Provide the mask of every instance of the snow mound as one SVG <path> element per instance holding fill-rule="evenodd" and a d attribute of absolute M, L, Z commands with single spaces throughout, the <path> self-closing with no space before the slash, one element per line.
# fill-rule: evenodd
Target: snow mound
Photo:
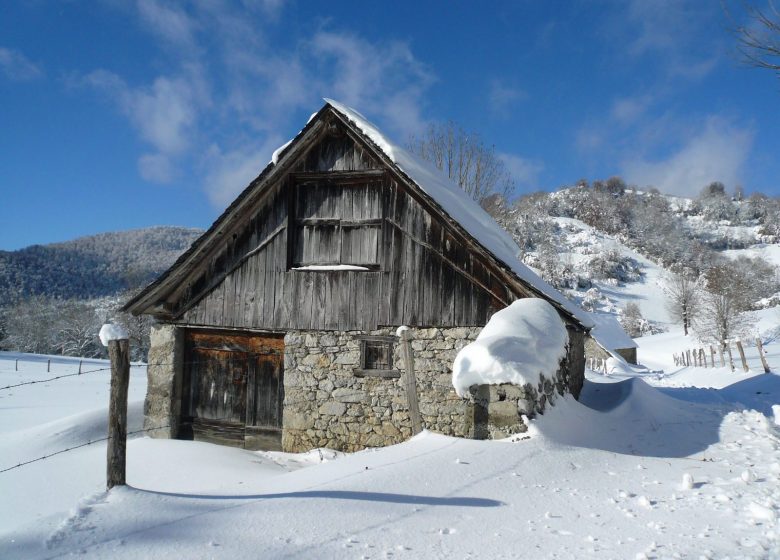
<path fill-rule="evenodd" d="M 553 378 L 566 351 L 567 334 L 565 326 L 554 308 L 545 300 L 534 298 L 517 300 L 506 308 L 494 314 L 475 341 L 464 347 L 456 356 L 453 367 L 452 382 L 458 395 L 462 397 L 466 395 L 470 386 L 480 384 L 493 384 L 510 383 L 518 385 L 538 385 L 542 375 L 549 379 Z"/>
<path fill-rule="evenodd" d="M 108 346 L 110 340 L 119 340 L 128 339 L 128 334 L 125 328 L 120 325 L 106 323 L 102 326 L 99 333 L 99 336 L 102 346 Z"/>

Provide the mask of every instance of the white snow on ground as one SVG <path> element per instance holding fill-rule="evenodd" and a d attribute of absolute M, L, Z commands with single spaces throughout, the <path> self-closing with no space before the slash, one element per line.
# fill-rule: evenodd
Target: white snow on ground
<path fill-rule="evenodd" d="M 128 486 L 104 492 L 105 446 L 98 443 L 0 474 L 0 558 L 44 558 L 79 555 L 89 558 L 622 558 L 776 558 L 780 557 L 780 441 L 772 407 L 780 411 L 780 376 L 679 368 L 673 371 L 633 376 L 607 376 L 590 373 L 579 403 L 567 397 L 531 423 L 530 440 L 493 442 L 458 439 L 425 432 L 400 445 L 346 455 L 317 450 L 303 455 L 252 452 L 203 443 L 135 437 L 128 444 Z M 94 373 L 0 391 L 0 470 L 103 434 L 109 375 Z M 22 358 L 15 373 L 14 355 L 0 353 L 0 386 L 74 371 L 79 361 L 59 360 L 47 375 L 45 358 Z M 145 381 L 142 368 L 134 368 L 131 381 L 131 424 L 138 426 Z M 640 339 L 640 351 L 662 363 L 667 352 L 663 344 L 651 351 Z M 767 345 L 770 364 L 780 364 L 780 343 Z M 721 389 L 698 388 L 705 375 L 715 377 Z"/>
<path fill-rule="evenodd" d="M 471 385 L 511 383 L 518 385 L 530 384 L 535 387 L 539 384 L 541 376 L 553 379 L 565 354 L 568 337 L 565 325 L 556 311 L 547 301 L 535 297 L 515 301 L 510 306 L 495 313 L 474 341 L 461 349 L 454 360 L 452 382 L 457 394 L 462 397 L 467 395 Z"/>

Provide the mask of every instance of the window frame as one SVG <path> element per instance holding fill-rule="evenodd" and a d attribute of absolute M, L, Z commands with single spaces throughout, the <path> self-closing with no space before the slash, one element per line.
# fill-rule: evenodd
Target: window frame
<path fill-rule="evenodd" d="M 385 173 L 373 170 L 356 172 L 339 172 L 336 176 L 325 173 L 295 173 L 291 177 L 288 211 L 288 270 L 317 271 L 317 269 L 308 267 L 333 267 L 342 265 L 360 267 L 356 272 L 369 271 L 380 271 L 382 267 L 382 243 L 385 218 L 381 195 L 381 191 L 385 181 Z M 363 185 L 380 190 L 379 217 L 360 219 L 336 217 L 321 218 L 313 217 L 298 218 L 299 209 L 299 193 L 301 189 L 309 188 L 322 183 L 342 189 Z M 324 259 L 319 259 L 315 262 L 306 262 L 297 258 L 301 234 L 305 226 L 316 227 L 333 227 L 335 230 L 333 234 L 338 240 L 338 258 L 336 262 L 324 262 Z M 345 232 L 362 227 L 374 229 L 376 238 L 375 247 L 375 263 L 346 262 L 343 255 L 344 251 Z M 327 271 L 329 268 L 324 268 L 319 271 Z M 303 245 L 300 252 L 304 252 Z"/>
<path fill-rule="evenodd" d="M 393 335 L 360 335 L 356 337 L 360 343 L 360 348 L 359 367 L 353 369 L 353 372 L 356 377 L 376 377 L 392 379 L 401 378 L 401 372 L 394 367 L 393 357 L 396 344 L 400 339 Z M 368 368 L 366 363 L 367 355 L 367 345 L 372 343 L 378 343 L 387 345 L 387 352 L 389 363 L 389 368 Z"/>

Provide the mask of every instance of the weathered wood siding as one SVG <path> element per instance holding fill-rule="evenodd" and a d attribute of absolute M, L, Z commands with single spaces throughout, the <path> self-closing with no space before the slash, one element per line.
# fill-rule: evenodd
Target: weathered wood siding
<path fill-rule="evenodd" d="M 426 209 L 425 202 L 373 162 L 349 138 L 335 137 L 314 146 L 285 179 L 273 186 L 241 230 L 226 237 L 223 250 L 212 257 L 191 285 L 182 291 L 172 306 L 178 322 L 195 325 L 260 329 L 371 330 L 383 325 L 440 326 L 483 326 L 491 314 L 519 297 L 500 279 L 498 270 L 470 248 L 464 238 Z M 367 271 L 316 271 L 290 270 L 290 266 L 338 262 L 369 265 Z M 328 236 L 340 235 L 340 258 Z M 376 236 L 376 255 L 369 247 Z"/>

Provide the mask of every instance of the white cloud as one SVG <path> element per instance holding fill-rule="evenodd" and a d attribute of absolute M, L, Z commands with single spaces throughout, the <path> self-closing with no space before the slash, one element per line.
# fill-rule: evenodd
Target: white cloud
<path fill-rule="evenodd" d="M 138 167 L 139 173 L 144 180 L 151 182 L 165 184 L 171 182 L 175 175 L 175 170 L 170 158 L 160 153 L 154 154 L 145 154 L 140 157 L 138 161 Z"/>
<path fill-rule="evenodd" d="M 0 47 L 0 73 L 4 74 L 8 79 L 15 81 L 27 81 L 42 77 L 43 73 L 41 69 L 31 61 L 23 54 L 17 50 Z"/>
<path fill-rule="evenodd" d="M 490 110 L 501 115 L 507 114 L 514 104 L 527 98 L 527 93 L 521 89 L 510 86 L 499 80 L 493 80 L 489 85 L 488 100 Z"/>
<path fill-rule="evenodd" d="M 155 79 L 151 85 L 142 87 L 130 87 L 120 76 L 105 70 L 96 70 L 84 77 L 82 82 L 106 93 L 111 97 L 130 120 L 144 139 L 162 153 L 171 154 L 181 153 L 188 147 L 192 131 L 197 120 L 199 108 L 209 102 L 205 88 L 196 72 L 178 76 L 161 76 Z"/>
<path fill-rule="evenodd" d="M 538 185 L 538 180 L 539 174 L 544 170 L 544 164 L 541 162 L 506 153 L 497 153 L 498 157 L 502 160 L 519 187 L 524 188 L 536 188 Z"/>
<path fill-rule="evenodd" d="M 624 125 L 633 123 L 643 116 L 649 107 L 653 100 L 650 95 L 639 95 L 641 96 L 625 97 L 615 99 L 610 111 L 610 117 L 618 123 Z"/>
<path fill-rule="evenodd" d="M 279 136 L 272 136 L 260 145 L 246 146 L 225 152 L 215 144 L 210 147 L 207 154 L 206 165 L 208 169 L 205 182 L 205 189 L 214 207 L 223 208 L 233 201 L 267 165 L 274 150 L 284 142 Z"/>
<path fill-rule="evenodd" d="M 355 107 L 385 121 L 388 126 L 396 132 L 405 135 L 420 131 L 426 123 L 421 116 L 422 95 L 434 81 L 434 77 L 422 63 L 418 61 L 406 44 L 401 42 L 373 43 L 352 34 L 322 31 L 316 34 L 311 43 L 312 51 L 326 65 L 332 65 L 332 71 L 325 73 L 332 77 L 323 84 L 323 94 Z"/>
<path fill-rule="evenodd" d="M 704 186 L 714 181 L 720 181 L 727 185 L 732 185 L 740 182 L 742 169 L 751 149 L 754 133 L 749 129 L 737 127 L 721 117 L 711 116 L 706 119 L 697 133 L 691 135 L 677 152 L 666 158 L 653 161 L 642 158 L 629 159 L 623 162 L 623 176 L 629 182 L 643 186 L 653 186 L 666 193 L 688 196 L 697 194 Z"/>
<path fill-rule="evenodd" d="M 196 21 L 181 9 L 177 8 L 175 4 L 163 4 L 156 0 L 138 0 L 136 4 L 140 18 L 148 29 L 168 43 L 179 48 L 192 51 L 197 47 L 194 35 L 197 27 Z"/>

